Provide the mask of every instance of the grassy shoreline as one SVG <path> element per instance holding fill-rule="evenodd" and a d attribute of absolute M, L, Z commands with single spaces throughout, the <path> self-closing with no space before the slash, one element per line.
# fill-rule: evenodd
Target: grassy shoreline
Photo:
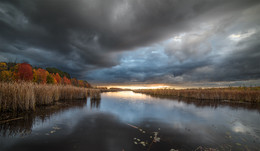
<path fill-rule="evenodd" d="M 36 105 L 37 106 L 46 105 L 50 105 L 57 101 L 62 100 L 66 100 L 85 99 L 89 96 L 93 99 L 100 99 L 100 90 L 96 89 L 92 89 L 80 87 L 78 87 L 70 85 L 61 85 L 43 84 L 39 84 L 28 82 L 0 82 L 0 112 L 11 111 L 18 111 L 35 110 Z"/>
<path fill-rule="evenodd" d="M 197 89 L 183 89 L 179 90 L 173 89 L 144 89 L 134 90 L 134 92 L 147 94 L 154 95 L 169 96 L 173 96 L 181 98 L 188 98 L 200 100 L 226 100 L 240 102 L 260 103 L 260 87 L 239 87 L 233 88 L 235 87 L 231 87 L 229 88 L 217 88 Z"/>

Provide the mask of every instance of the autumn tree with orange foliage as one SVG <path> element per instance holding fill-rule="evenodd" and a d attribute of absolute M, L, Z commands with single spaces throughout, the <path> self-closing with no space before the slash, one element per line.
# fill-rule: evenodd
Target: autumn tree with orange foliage
<path fill-rule="evenodd" d="M 46 84 L 47 80 L 47 77 L 49 73 L 47 73 L 49 72 L 43 69 L 40 68 L 36 70 L 34 69 L 33 77 L 33 81 L 38 83 L 45 84 Z"/>
<path fill-rule="evenodd" d="M 55 74 L 55 79 L 57 83 L 57 84 L 61 84 L 62 83 L 62 79 L 58 73 Z"/>
<path fill-rule="evenodd" d="M 18 76 L 19 80 L 30 81 L 34 80 L 33 79 L 33 71 L 31 65 L 26 63 L 20 63 L 22 64 L 18 64 Z"/>
<path fill-rule="evenodd" d="M 72 84 L 71 83 L 70 79 L 68 79 L 65 75 L 63 78 L 63 84 L 68 85 Z"/>
<path fill-rule="evenodd" d="M 51 73 L 50 72 L 49 77 L 50 75 L 53 80 L 53 84 L 57 84 L 57 81 L 55 77 L 55 74 Z M 48 76 L 47 78 L 47 84 L 48 82 Z"/>
<path fill-rule="evenodd" d="M 88 88 L 92 86 L 86 81 L 80 80 L 76 80 L 78 79 L 74 78 L 71 79 L 69 74 L 55 68 L 49 68 L 50 72 L 44 69 L 40 68 L 36 69 L 36 68 L 33 69 L 31 65 L 27 63 L 23 63 L 19 64 L 15 63 L 10 63 L 0 62 L 0 81 L 7 82 L 16 81 L 18 82 L 19 80 L 23 81 L 34 82 L 42 84 L 47 84 L 45 83 L 52 84 L 56 84 L 73 85 L 79 87 L 86 87 Z M 60 72 L 63 76 L 61 77 L 59 73 L 57 72 Z"/>

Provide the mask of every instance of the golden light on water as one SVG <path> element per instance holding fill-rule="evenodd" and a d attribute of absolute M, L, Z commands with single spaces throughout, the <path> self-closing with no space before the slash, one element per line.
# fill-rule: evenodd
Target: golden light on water
<path fill-rule="evenodd" d="M 132 91 L 120 91 L 115 93 L 113 92 L 107 92 L 103 94 L 104 96 L 109 97 L 117 98 L 121 98 L 129 100 L 132 100 L 145 99 L 148 97 L 150 97 L 144 94 L 139 93 L 135 93 Z"/>

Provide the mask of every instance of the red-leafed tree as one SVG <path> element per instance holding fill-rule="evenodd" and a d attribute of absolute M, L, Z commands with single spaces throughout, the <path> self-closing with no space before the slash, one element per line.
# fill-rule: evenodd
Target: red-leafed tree
<path fill-rule="evenodd" d="M 31 65 L 26 63 L 22 63 L 18 65 L 18 78 L 21 80 L 28 81 L 32 81 L 33 79 L 33 73 Z"/>
<path fill-rule="evenodd" d="M 48 75 L 52 75 L 51 76 L 53 79 L 53 84 L 57 84 L 57 79 L 56 81 L 55 75 L 56 74 L 52 73 Z"/>
<path fill-rule="evenodd" d="M 55 74 L 55 79 L 57 83 L 57 84 L 61 84 L 62 80 L 62 79 L 58 73 Z"/>
<path fill-rule="evenodd" d="M 63 78 L 63 84 L 68 85 L 72 84 L 71 83 L 70 79 L 68 79 L 65 75 Z"/>

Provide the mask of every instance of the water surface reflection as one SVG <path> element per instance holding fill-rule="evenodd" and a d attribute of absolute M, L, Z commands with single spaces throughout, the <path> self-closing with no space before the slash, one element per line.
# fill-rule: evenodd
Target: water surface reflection
<path fill-rule="evenodd" d="M 77 100 L 58 107 L 47 107 L 47 110 L 40 110 L 34 113 L 29 113 L 21 115 L 23 119 L 6 123 L 0 125 L 1 130 L 0 143 L 0 150 L 81 150 L 150 150 L 168 150 L 172 149 L 185 150 L 194 150 L 200 146 L 204 148 L 213 148 L 221 150 L 256 150 L 260 148 L 260 126 L 259 105 L 243 104 L 238 104 L 226 102 L 199 101 L 187 100 L 178 100 L 174 98 L 162 97 L 164 98 L 124 91 L 122 92 L 108 92 L 102 94 L 102 100 Z M 158 133 L 158 137 L 161 142 L 153 143 L 155 132 Z"/>

